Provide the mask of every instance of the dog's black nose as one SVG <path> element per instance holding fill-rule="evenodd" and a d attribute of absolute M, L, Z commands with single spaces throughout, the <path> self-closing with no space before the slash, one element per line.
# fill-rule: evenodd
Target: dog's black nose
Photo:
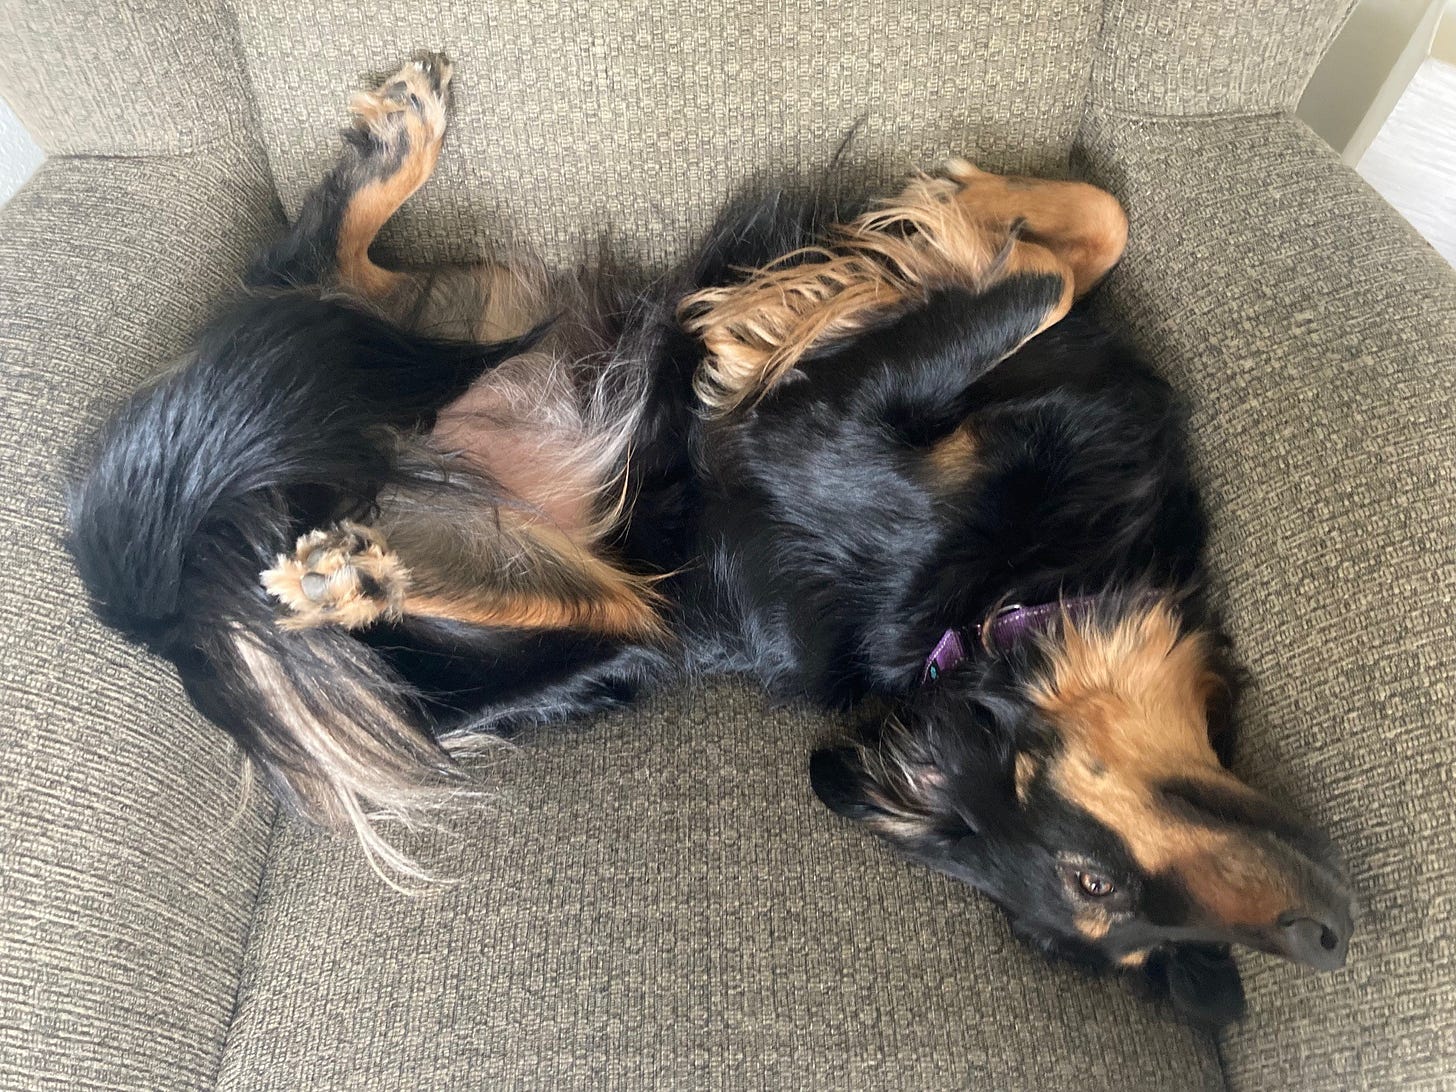
<path fill-rule="evenodd" d="M 1334 915 L 1319 917 L 1292 911 L 1280 916 L 1278 930 L 1282 952 L 1290 959 L 1322 971 L 1337 970 L 1345 964 L 1351 927 L 1349 923 L 1336 920 Z"/>

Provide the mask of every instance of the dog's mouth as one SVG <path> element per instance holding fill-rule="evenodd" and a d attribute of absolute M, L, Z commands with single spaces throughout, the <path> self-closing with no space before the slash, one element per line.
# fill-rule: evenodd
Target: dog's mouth
<path fill-rule="evenodd" d="M 1311 876 L 1312 881 L 1284 908 L 1264 922 L 1191 930 L 1190 935 L 1172 937 L 1173 944 L 1214 942 L 1232 944 L 1280 958 L 1318 972 L 1338 971 L 1345 965 L 1356 922 L 1353 901 L 1342 885 L 1332 885 L 1321 882 L 1326 878 Z"/>

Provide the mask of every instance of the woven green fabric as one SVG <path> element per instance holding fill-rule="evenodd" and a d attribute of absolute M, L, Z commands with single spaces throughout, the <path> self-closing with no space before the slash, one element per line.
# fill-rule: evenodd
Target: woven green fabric
<path fill-rule="evenodd" d="M 178 153 L 220 143 L 236 143 L 253 133 L 251 101 L 238 56 L 230 15 L 216 0 L 58 0 L 52 3 L 0 0 L 0 89 L 41 146 L 50 154 L 135 155 Z"/>
<path fill-rule="evenodd" d="M 458 62 L 458 97 L 452 129 L 435 177 L 386 231 L 381 252 L 422 260 L 472 260 L 505 238 L 524 242 L 558 260 L 569 260 L 604 231 L 618 236 L 627 251 L 658 259 L 681 252 L 736 184 L 755 173 L 817 169 L 856 122 L 863 121 L 849 162 L 886 181 L 957 152 L 998 168 L 1042 172 L 1062 170 L 1080 118 L 1100 15 L 1096 5 L 1058 5 L 1029 0 L 970 5 L 953 0 L 837 7 L 812 0 L 787 4 L 756 0 L 713 0 L 685 3 L 510 0 L 489 5 L 383 6 L 340 0 L 303 4 L 273 0 L 241 0 L 235 6 L 264 136 L 285 208 L 291 213 L 334 157 L 348 91 L 416 47 L 443 48 Z"/>
<path fill-rule="evenodd" d="M 208 1084 L 214 1071 L 231 1008 L 271 813 L 260 794 L 242 803 L 237 755 L 190 707 L 169 670 L 105 633 L 91 617 L 62 547 L 61 487 L 82 437 L 94 433 L 108 409 L 180 347 L 236 273 L 244 252 L 274 215 L 262 179 L 240 162 L 50 160 L 0 215 L 0 462 L 5 478 L 0 494 L 0 756 L 0 1087 L 181 1089 Z"/>
<path fill-rule="evenodd" d="M 1153 1091 L 1221 1087 L 1213 1048 L 1164 1011 L 1138 1002 L 1119 986 L 1050 967 L 1011 938 L 1001 916 L 965 887 L 899 860 L 814 800 L 805 775 L 808 752 L 829 726 L 803 712 L 773 711 L 743 686 L 716 685 L 652 700 L 633 713 L 549 735 L 498 763 L 494 804 L 416 846 L 431 864 L 461 883 L 422 900 L 386 892 L 353 850 L 288 827 L 281 830 L 269 862 L 221 1083 L 227 1089 L 353 1088 L 903 1090 L 1072 1088 L 1091 1073 L 1116 1074 L 1117 1087 Z"/>
<path fill-rule="evenodd" d="M 1152 115 L 1188 115 L 1292 111 L 1322 55 L 1356 0 L 1282 0 L 1276 3 L 1252 3 L 1246 0 L 1107 0 L 1091 95 L 1098 107 L 1121 112 Z"/>
<path fill-rule="evenodd" d="M 1244 961 L 1253 1016 L 1222 1044 L 1230 1085 L 1242 1089 L 1437 1088 L 1456 1082 L 1456 953 L 1452 768 L 1456 758 L 1456 533 L 1456 274 L 1308 130 L 1288 118 L 1253 118 L 1203 122 L 1093 121 L 1086 132 L 1093 175 L 1123 197 L 1132 213 L 1132 246 L 1110 285 L 1117 319 L 1196 401 L 1193 431 L 1215 521 L 1215 562 L 1226 579 L 1228 618 L 1255 682 L 1246 705 L 1241 771 L 1327 825 L 1345 851 L 1363 910 L 1346 971 L 1322 978 L 1261 957 Z"/>

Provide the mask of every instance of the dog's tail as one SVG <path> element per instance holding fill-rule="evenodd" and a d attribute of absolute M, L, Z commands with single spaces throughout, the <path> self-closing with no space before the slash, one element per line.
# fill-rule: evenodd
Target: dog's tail
<path fill-rule="evenodd" d="M 258 578 L 305 528 L 366 513 L 394 471 L 397 431 L 428 426 L 436 410 L 462 392 L 481 371 L 523 347 L 519 342 L 487 346 L 419 337 L 340 301 L 294 293 L 250 300 L 206 331 L 188 360 L 128 402 L 108 427 L 89 474 L 71 491 L 69 545 L 98 616 L 123 634 L 173 661 L 194 704 L 246 748 L 278 795 L 299 813 L 328 827 L 354 831 L 380 872 L 422 879 L 418 866 L 381 835 L 376 820 L 416 818 L 461 790 L 461 777 L 428 729 L 415 694 L 378 654 L 339 629 L 282 629 Z"/>

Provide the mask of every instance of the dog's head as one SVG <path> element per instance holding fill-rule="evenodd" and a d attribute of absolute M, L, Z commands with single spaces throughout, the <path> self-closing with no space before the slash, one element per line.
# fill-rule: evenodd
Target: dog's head
<path fill-rule="evenodd" d="M 921 691 L 898 716 L 857 744 L 818 751 L 810 763 L 813 788 L 836 813 L 864 823 L 903 852 L 986 893 L 1008 913 L 1018 934 L 1049 952 L 1095 965 L 1140 971 L 1190 1015 L 1209 1023 L 1225 1023 L 1243 1013 L 1242 988 L 1227 947 L 1240 944 L 1325 970 L 1342 966 L 1353 925 L 1351 899 L 1329 841 L 1224 769 L 1211 742 L 1230 703 L 1218 642 L 1209 631 L 1185 629 L 1175 609 L 1162 603 L 1123 610 L 1117 618 L 1063 623 L 1033 648 L 964 666 Z"/>

